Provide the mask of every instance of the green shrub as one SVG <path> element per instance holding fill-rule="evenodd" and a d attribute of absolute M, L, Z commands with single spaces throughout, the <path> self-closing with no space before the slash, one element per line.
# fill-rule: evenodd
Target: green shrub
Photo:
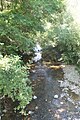
<path fill-rule="evenodd" d="M 64 61 L 70 64 L 74 64 L 75 63 L 76 64 L 80 56 L 79 57 L 80 51 L 80 35 L 78 34 L 80 34 L 78 30 L 76 29 L 74 25 L 73 25 L 64 24 L 60 25 L 56 31 L 57 37 L 56 35 L 57 39 L 57 43 L 59 47 L 60 51 L 64 52 L 63 53 L 62 56 Z"/>
<path fill-rule="evenodd" d="M 26 67 L 21 65 L 21 61 L 20 61 L 18 56 L 8 56 L 10 57 L 5 56 L 4 58 L 2 57 L 0 57 L 0 96 L 5 97 L 6 95 L 14 101 L 18 100 L 19 101 L 19 105 L 17 109 L 19 110 L 19 109 L 23 110 L 26 106 L 31 101 L 32 97 L 32 90 L 30 84 L 30 80 L 28 78 L 28 72 Z"/>

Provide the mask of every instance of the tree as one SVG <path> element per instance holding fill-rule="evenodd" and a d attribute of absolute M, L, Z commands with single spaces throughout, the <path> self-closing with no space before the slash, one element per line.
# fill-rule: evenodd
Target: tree
<path fill-rule="evenodd" d="M 1 0 L 1 11 L 3 11 L 3 0 Z"/>

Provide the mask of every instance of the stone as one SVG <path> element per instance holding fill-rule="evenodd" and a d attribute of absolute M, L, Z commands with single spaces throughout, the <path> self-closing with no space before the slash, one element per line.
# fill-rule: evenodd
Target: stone
<path fill-rule="evenodd" d="M 31 111 L 29 111 L 28 114 L 29 115 L 33 114 L 33 112 Z"/>
<path fill-rule="evenodd" d="M 59 96 L 58 95 L 54 95 L 54 97 L 56 100 Z"/>
<path fill-rule="evenodd" d="M 37 95 L 36 97 L 34 94 L 33 99 L 37 99 Z"/>

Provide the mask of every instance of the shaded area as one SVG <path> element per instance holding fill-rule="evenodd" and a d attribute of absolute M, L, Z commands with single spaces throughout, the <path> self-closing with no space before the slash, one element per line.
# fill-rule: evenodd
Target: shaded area
<path fill-rule="evenodd" d="M 25 117 L 21 115 L 17 110 L 16 114 L 14 111 L 14 107 L 17 107 L 18 103 L 19 102 L 13 102 L 12 99 L 6 96 L 6 98 L 3 98 L 1 101 L 1 107 L 0 105 L 1 109 L 0 107 L 1 111 L 0 110 L 1 118 L 0 116 L 1 120 L 23 120 L 24 118 Z"/>

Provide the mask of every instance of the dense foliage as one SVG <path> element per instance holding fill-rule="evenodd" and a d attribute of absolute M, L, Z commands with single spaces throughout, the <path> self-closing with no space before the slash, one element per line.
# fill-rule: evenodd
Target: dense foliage
<path fill-rule="evenodd" d="M 30 101 L 31 101 L 32 97 L 32 90 L 30 84 L 30 79 L 29 81 L 28 76 L 27 67 L 23 66 L 21 66 L 21 61 L 20 61 L 18 56 L 5 56 L 4 59 L 1 55 L 0 58 L 1 56 L 0 61 L 0 94 L 2 98 L 6 96 L 6 95 L 14 101 L 16 100 L 20 102 L 19 103 L 18 109 L 19 109 L 23 110 Z"/>
<path fill-rule="evenodd" d="M 77 63 L 80 58 L 80 34 L 78 30 L 76 28 L 72 23 L 70 25 L 65 23 L 64 25 L 64 23 L 62 24 L 61 25 L 57 27 L 56 32 L 56 38 L 58 39 L 56 39 L 58 46 L 60 50 L 60 52 L 61 50 L 63 54 L 62 55 L 64 61 L 69 64 L 77 64 Z"/>
<path fill-rule="evenodd" d="M 38 0 L 32 1 L 34 0 L 24 1 L 25 0 L 17 1 L 19 0 L 13 1 L 8 1 L 4 0 L 4 2 L 2 2 L 1 7 L 2 12 L 0 14 L 0 42 L 5 44 L 3 46 L 3 47 L 1 51 L 5 54 L 10 54 L 14 52 L 14 50 L 17 51 L 20 49 L 20 50 L 29 51 L 31 50 L 34 44 L 32 43 L 36 43 L 35 42 L 37 38 L 39 42 L 43 38 L 38 38 L 42 36 L 43 35 L 39 36 L 37 34 L 39 33 L 44 35 L 45 30 L 44 25 L 46 25 L 47 20 L 49 23 L 51 20 L 53 24 L 53 19 L 51 14 L 56 14 L 56 15 L 62 11 L 63 5 L 61 0 L 46 0 L 48 1 L 42 0 L 43 1 Z"/>

